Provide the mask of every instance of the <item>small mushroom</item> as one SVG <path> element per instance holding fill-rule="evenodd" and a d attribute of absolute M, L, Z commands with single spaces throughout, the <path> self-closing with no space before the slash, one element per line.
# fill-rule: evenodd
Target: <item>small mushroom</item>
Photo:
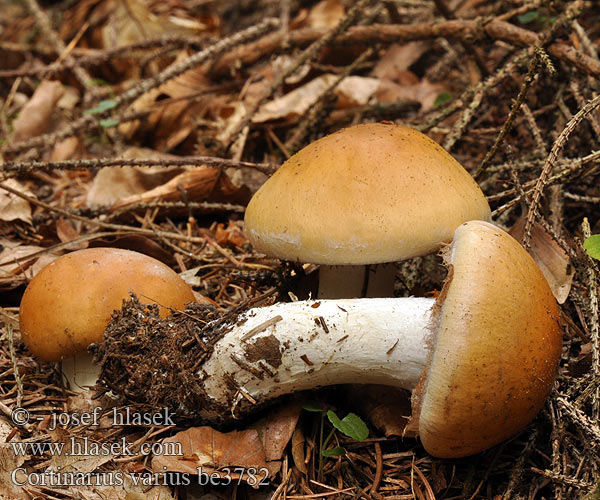
<path fill-rule="evenodd" d="M 375 272 L 367 272 L 365 265 L 395 262 L 437 251 L 443 243 L 450 242 L 455 229 L 463 222 L 476 219 L 490 220 L 490 208 L 480 188 L 465 169 L 437 143 L 418 131 L 393 124 L 373 123 L 349 127 L 313 142 L 286 161 L 278 170 L 254 195 L 245 211 L 246 234 L 256 250 L 286 260 L 321 264 L 318 298 L 337 298 L 371 296 L 393 296 L 394 265 L 379 266 Z"/>
<path fill-rule="evenodd" d="M 252 309 L 233 322 L 223 327 L 223 338 L 217 342 L 210 358 L 203 364 L 199 373 L 207 399 L 202 411 L 205 418 L 220 419 L 225 412 L 262 403 L 287 393 L 341 383 L 373 383 L 399 387 L 413 391 L 412 426 L 417 429 L 424 446 L 430 454 L 440 457 L 461 457 L 479 452 L 515 434 L 534 418 L 546 399 L 555 381 L 561 349 L 561 332 L 558 307 L 545 279 L 529 254 L 508 234 L 487 222 L 472 221 L 458 226 L 452 243 L 443 250 L 448 270 L 447 279 L 439 298 L 378 298 L 302 301 Z"/>
<path fill-rule="evenodd" d="M 43 268 L 28 285 L 21 302 L 19 316 L 21 334 L 26 345 L 35 356 L 44 361 L 62 361 L 63 373 L 73 389 L 95 384 L 98 371 L 86 349 L 90 344 L 101 342 L 113 310 L 120 308 L 123 300 L 128 298 L 131 292 L 135 293 L 141 302 L 147 304 L 157 304 L 163 317 L 169 314 L 172 309 L 184 309 L 186 303 L 195 301 L 192 290 L 174 271 L 160 261 L 140 253 L 116 248 L 94 248 L 76 251 L 60 257 Z"/>

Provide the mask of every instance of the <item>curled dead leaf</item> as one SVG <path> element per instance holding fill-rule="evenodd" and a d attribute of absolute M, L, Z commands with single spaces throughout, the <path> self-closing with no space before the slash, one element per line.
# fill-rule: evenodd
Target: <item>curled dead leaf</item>
<path fill-rule="evenodd" d="M 218 244 L 222 246 L 227 246 L 242 247 L 248 243 L 248 241 L 243 231 L 235 222 L 230 220 L 228 223 L 227 227 L 221 223 L 217 225 L 215 232 L 215 239 Z"/>
<path fill-rule="evenodd" d="M 203 200 L 210 196 L 218 182 L 221 172 L 219 168 L 205 166 L 201 166 L 182 173 L 176 176 L 164 184 L 138 195 L 134 195 L 126 197 L 114 203 L 112 208 L 117 209 L 143 202 L 149 202 L 158 200 L 167 201 L 179 201 L 185 197 L 188 201 Z"/>
<path fill-rule="evenodd" d="M 32 220 L 32 211 L 29 202 L 9 192 L 2 189 L 0 183 L 0 220 L 7 222 L 18 220 L 31 224 Z M 36 197 L 29 190 L 15 179 L 10 178 L 2 182 L 8 187 L 21 192 L 31 197 Z"/>
<path fill-rule="evenodd" d="M 107 167 L 100 169 L 94 178 L 86 196 L 86 203 L 89 208 L 100 205 L 111 205 L 129 197 L 140 195 L 164 184 L 183 171 L 181 167 L 174 166 L 170 167 L 161 166 L 139 167 Z M 172 155 L 165 154 L 151 149 L 132 147 L 123 152 L 123 158 L 128 159 L 138 158 L 143 159 L 147 158 L 160 159 L 179 158 Z"/>
<path fill-rule="evenodd" d="M 320 98 L 323 93 L 337 80 L 338 76 L 331 74 L 324 74 L 282 96 L 262 105 L 252 119 L 255 124 L 279 119 L 290 119 L 301 115 Z M 366 104 L 379 87 L 379 79 L 356 76 L 350 76 L 343 79 L 333 91 L 338 97 L 338 107 L 358 106 Z"/>
<path fill-rule="evenodd" d="M 532 226 L 529 252 L 544 275 L 558 303 L 563 304 L 569 295 L 575 271 L 574 267 L 571 263 L 568 255 L 544 228 L 539 223 L 534 222 Z M 521 242 L 523 237 L 526 221 L 526 217 L 520 217 L 518 221 L 512 227 L 509 232 L 514 238 Z"/>
<path fill-rule="evenodd" d="M 393 44 L 389 46 L 383 55 L 376 64 L 371 74 L 375 78 L 385 79 L 397 81 L 397 77 L 405 71 L 420 58 L 430 45 L 428 42 L 420 41 L 414 41 L 401 45 L 397 44 Z"/>
<path fill-rule="evenodd" d="M 42 247 L 30 245 L 22 245 L 17 242 L 3 238 L 0 238 L 0 278 L 0 283 L 15 281 L 32 279 L 40 270 L 59 256 L 57 253 L 49 252 Z M 42 255 L 36 255 L 40 252 L 44 252 Z M 31 256 L 30 260 L 27 256 Z"/>
<path fill-rule="evenodd" d="M 76 239 L 81 236 L 80 232 L 75 229 L 68 221 L 63 218 L 59 218 L 56 222 L 57 235 L 61 242 L 66 243 Z M 83 241 L 68 247 L 72 250 L 75 250 L 87 248 L 89 245 L 89 241 Z"/>
<path fill-rule="evenodd" d="M 180 432 L 169 438 L 162 440 L 162 444 L 171 443 L 178 443 L 183 456 L 157 455 L 152 458 L 152 470 L 159 472 L 177 472 L 197 475 L 200 471 L 205 474 L 214 474 L 225 479 L 242 480 L 254 487 L 258 487 L 261 482 L 270 477 L 271 473 L 267 463 L 263 446 L 256 430 L 234 431 L 226 433 L 219 432 L 207 426 L 191 428 Z M 234 471 L 237 466 L 240 471 Z"/>
<path fill-rule="evenodd" d="M 294 432 L 292 439 L 292 450 L 291 448 L 292 457 L 296 466 L 302 473 L 306 474 L 308 471 L 305 461 L 305 440 L 304 435 L 301 429 L 297 427 Z"/>
<path fill-rule="evenodd" d="M 48 130 L 51 124 L 51 117 L 57 103 L 63 94 L 63 87 L 61 83 L 57 81 L 52 81 L 44 80 L 37 88 L 32 96 L 22 109 L 19 117 L 14 120 L 13 125 L 14 128 L 12 138 L 15 141 L 22 141 L 40 135 Z"/>

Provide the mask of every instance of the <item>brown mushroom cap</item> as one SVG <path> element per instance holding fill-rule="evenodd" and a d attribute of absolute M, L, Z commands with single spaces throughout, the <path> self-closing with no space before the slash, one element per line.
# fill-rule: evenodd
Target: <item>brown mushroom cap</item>
<path fill-rule="evenodd" d="M 506 233 L 489 223 L 474 221 L 463 224 L 457 229 L 452 247 L 448 247 L 449 276 L 438 301 L 434 315 L 436 324 L 429 367 L 414 400 L 420 434 L 423 445 L 431 455 L 447 458 L 466 456 L 486 449 L 515 434 L 531 421 L 543 405 L 555 381 L 561 350 L 561 332 L 558 306 L 544 277 L 534 261 L 519 243 Z"/>
<path fill-rule="evenodd" d="M 113 310 L 121 308 L 123 299 L 129 298 L 129 292 L 134 292 L 142 303 L 158 303 L 161 307 L 161 315 L 166 317 L 171 311 L 167 308 L 183 309 L 186 303 L 194 301 L 193 293 L 187 284 L 170 268 L 156 259 L 131 251 L 113 248 L 92 248 L 73 252 L 56 259 L 41 270 L 30 283 L 23 296 L 20 307 L 20 328 L 24 341 L 32 353 L 43 361 L 56 361 L 86 350 L 89 344 L 102 341 L 105 328 L 109 321 Z"/>
<path fill-rule="evenodd" d="M 418 131 L 393 124 L 374 123 L 349 127 L 312 143 L 287 160 L 271 178 L 258 190 L 247 207 L 245 221 L 248 237 L 258 251 L 289 260 L 327 264 L 359 265 L 398 261 L 437 250 L 442 242 L 450 242 L 455 229 L 463 222 L 476 219 L 490 220 L 490 209 L 484 195 L 467 171 L 437 143 Z"/>

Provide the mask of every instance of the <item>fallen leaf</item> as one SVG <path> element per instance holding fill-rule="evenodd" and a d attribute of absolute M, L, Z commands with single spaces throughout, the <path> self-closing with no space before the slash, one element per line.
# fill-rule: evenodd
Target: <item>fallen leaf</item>
<path fill-rule="evenodd" d="M 65 139 L 55 144 L 50 155 L 49 160 L 53 162 L 63 161 L 72 159 L 76 159 L 82 155 L 79 154 L 82 147 L 82 145 L 78 137 L 73 136 Z"/>
<path fill-rule="evenodd" d="M 288 401 L 283 403 L 270 412 L 268 416 L 258 421 L 251 427 L 257 430 L 265 451 L 265 456 L 267 461 L 281 460 L 284 451 L 292 436 L 296 427 L 302 408 L 302 404 L 298 401 Z"/>
<path fill-rule="evenodd" d="M 292 457 L 296 466 L 302 473 L 307 474 L 308 470 L 306 466 L 305 459 L 305 439 L 301 429 L 297 426 L 292 437 L 292 447 L 291 449 Z"/>
<path fill-rule="evenodd" d="M 32 211 L 29 202 L 7 191 L 3 190 L 0 185 L 0 220 L 7 222 L 15 220 L 20 220 L 29 224 L 32 222 Z M 11 178 L 4 181 L 3 182 L 6 186 L 19 191 L 31 197 L 35 198 L 35 196 L 25 187 L 15 179 Z"/>
<path fill-rule="evenodd" d="M 391 387 L 378 385 L 365 385 L 351 384 L 342 388 L 347 394 L 349 401 L 354 401 L 356 410 L 387 436 L 395 436 L 414 437 L 416 433 L 407 428 L 411 414 L 411 397 L 408 391 Z"/>
<path fill-rule="evenodd" d="M 569 295 L 575 271 L 574 267 L 571 263 L 568 255 L 544 228 L 539 223 L 534 222 L 531 229 L 531 236 L 529 252 L 542 272 L 548 283 L 556 300 L 559 304 L 563 304 Z M 526 221 L 526 217 L 521 216 L 513 226 L 509 232 L 517 241 L 521 242 L 523 238 Z"/>
<path fill-rule="evenodd" d="M 0 488 L 1 494 L 8 494 L 11 500 L 31 499 L 31 498 L 22 488 L 18 483 L 26 484 L 26 473 L 22 471 L 17 471 L 13 479 L 13 473 L 16 469 L 21 468 L 28 456 L 20 455 L 15 454 L 12 447 L 9 443 L 2 443 L 0 446 Z"/>
<path fill-rule="evenodd" d="M 206 70 L 204 66 L 199 66 L 191 69 L 174 78 L 169 80 L 160 86 L 145 93 L 131 105 L 131 112 L 149 113 L 142 119 L 125 122 L 119 125 L 119 131 L 128 138 L 144 133 L 153 135 L 153 147 L 162 151 L 167 151 L 185 140 L 196 127 L 196 121 L 203 116 L 210 104 L 211 96 L 207 95 L 201 95 L 200 91 L 207 88 L 211 84 L 205 74 Z M 182 50 L 172 65 L 178 65 L 192 55 L 192 51 Z"/>
<path fill-rule="evenodd" d="M 64 243 L 69 242 L 76 239 L 80 237 L 81 235 L 68 221 L 63 218 L 59 218 L 56 223 L 57 235 L 60 241 Z M 89 242 L 83 241 L 68 247 L 72 250 L 75 250 L 87 248 L 89 246 Z"/>
<path fill-rule="evenodd" d="M 93 441 L 82 437 L 72 435 L 70 432 L 64 429 L 58 427 L 54 429 L 46 431 L 54 443 L 62 443 L 63 448 L 63 452 L 51 454 L 49 464 L 54 470 L 59 470 L 65 473 L 72 472 L 89 473 L 116 457 L 107 453 L 85 453 L 86 449 L 91 450 L 90 446 L 94 446 L 93 443 L 97 442 L 97 436 Z"/>
<path fill-rule="evenodd" d="M 391 44 L 376 64 L 371 73 L 372 77 L 399 82 L 398 78 L 404 72 L 413 64 L 417 61 L 428 48 L 431 44 L 421 41 L 414 41 L 402 45 L 396 44 Z"/>
<path fill-rule="evenodd" d="M 44 250 L 42 247 L 30 245 L 22 245 L 19 243 L 8 239 L 0 238 L 0 247 L 2 250 L 0 253 L 0 280 L 13 278 L 16 276 L 23 276 L 27 279 L 31 279 L 44 267 L 58 257 L 58 254 L 51 252 L 45 253 L 40 256 L 33 257 L 29 260 L 25 259 L 29 256 Z"/>
<path fill-rule="evenodd" d="M 252 119 L 254 123 L 258 123 L 280 119 L 289 119 L 301 115 L 318 100 L 321 95 L 337 80 L 338 75 L 326 74 L 320 76 L 284 95 L 262 105 Z M 357 106 L 366 104 L 379 87 L 379 80 L 372 78 L 356 76 L 350 76 L 343 79 L 337 86 L 333 92 L 339 97 L 337 107 L 343 107 Z"/>
<path fill-rule="evenodd" d="M 181 167 L 166 167 L 162 166 L 136 167 L 124 166 L 126 167 L 106 167 L 99 170 L 91 184 L 86 197 L 86 206 L 91 207 L 102 205 L 111 205 L 117 203 L 121 200 L 134 196 L 139 195 L 164 184 L 183 171 Z M 128 159 L 138 158 L 143 159 L 147 158 L 160 159 L 179 158 L 173 155 L 164 154 L 151 149 L 131 147 L 123 153 L 123 158 Z"/>
<path fill-rule="evenodd" d="M 209 197 L 214 190 L 221 174 L 221 170 L 215 167 L 201 166 L 184 172 L 176 176 L 164 184 L 138 195 L 134 195 L 123 198 L 113 204 L 113 209 L 119 209 L 136 203 L 160 200 L 165 201 L 178 201 L 184 199 L 184 192 L 186 200 L 191 201 L 203 200 Z"/>
<path fill-rule="evenodd" d="M 61 82 L 44 80 L 36 89 L 32 96 L 22 109 L 20 115 L 13 121 L 13 129 L 12 141 L 22 141 L 40 135 L 48 130 L 52 122 L 51 117 L 57 103 L 63 93 L 63 88 Z"/>
<path fill-rule="evenodd" d="M 157 2 L 137 0 L 129 0 L 125 2 L 113 2 L 113 12 L 103 30 L 103 36 L 104 48 L 117 47 L 135 43 L 166 34 L 191 37 L 209 33 L 218 34 L 220 26 L 220 19 L 215 15 L 201 15 L 185 8 L 183 4 L 178 5 L 178 12 L 174 12 L 175 6 L 173 2 L 163 1 Z"/>
<path fill-rule="evenodd" d="M 431 83 L 425 78 L 416 83 L 400 84 L 390 80 L 384 79 L 380 80 L 380 85 L 375 95 L 376 100 L 381 103 L 394 102 L 401 100 L 408 100 L 417 102 L 421 104 L 421 110 L 426 111 L 431 109 L 435 106 L 435 102 L 440 93 L 446 91 L 446 87 L 439 83 Z M 407 78 L 406 73 L 403 78 Z"/>
<path fill-rule="evenodd" d="M 314 28 L 326 28 L 330 29 L 336 27 L 345 14 L 345 9 L 343 4 L 338 0 L 325 0 L 318 3 L 311 8 L 306 19 L 305 25 Z"/>
<path fill-rule="evenodd" d="M 248 243 L 248 241 L 243 230 L 235 222 L 230 220 L 226 228 L 222 223 L 218 224 L 215 233 L 215 239 L 219 245 L 224 246 L 242 247 Z"/>
<path fill-rule="evenodd" d="M 221 477 L 229 477 L 233 480 L 242 479 L 252 486 L 258 488 L 259 482 L 271 474 L 267 463 L 264 449 L 256 430 L 233 431 L 226 433 L 221 433 L 207 426 L 190 428 L 180 432 L 169 438 L 163 439 L 161 443 L 180 443 L 182 456 L 155 455 L 152 460 L 152 470 L 159 472 L 175 472 L 195 474 L 200 470 L 205 474 L 217 474 Z M 246 471 L 242 474 L 234 470 L 235 466 Z M 253 479 L 251 472 L 255 472 Z"/>

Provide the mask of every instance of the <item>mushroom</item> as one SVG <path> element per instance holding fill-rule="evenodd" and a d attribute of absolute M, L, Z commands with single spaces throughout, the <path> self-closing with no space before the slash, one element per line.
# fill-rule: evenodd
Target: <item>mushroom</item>
<path fill-rule="evenodd" d="M 529 254 L 508 234 L 487 222 L 471 221 L 457 227 L 452 244 L 442 249 L 449 275 L 438 298 L 375 298 L 301 301 L 251 309 L 222 328 L 222 337 L 199 371 L 206 402 L 200 410 L 202 417 L 221 421 L 226 411 L 237 413 L 285 394 L 333 384 L 352 383 L 375 383 L 412 390 L 412 426 L 417 429 L 425 449 L 432 455 L 446 458 L 467 456 L 488 448 L 515 434 L 534 418 L 546 399 L 555 381 L 561 349 L 561 332 L 558 307 L 545 279 Z"/>
<path fill-rule="evenodd" d="M 366 265 L 389 263 L 435 252 L 444 243 L 450 242 L 454 231 L 461 223 L 474 219 L 490 220 L 490 208 L 481 190 L 466 170 L 440 146 L 425 135 L 415 130 L 389 123 L 373 123 L 349 127 L 315 141 L 290 158 L 263 184 L 250 201 L 245 214 L 245 224 L 248 237 L 256 250 L 286 260 L 320 264 L 318 298 L 336 298 L 370 296 L 393 296 L 394 265 L 378 266 L 376 273 L 367 272 Z"/>
<path fill-rule="evenodd" d="M 63 374 L 74 390 L 96 383 L 98 369 L 92 362 L 92 356 L 86 352 L 89 345 L 103 341 L 104 330 L 110 319 L 113 310 L 118 309 L 133 291 L 144 304 L 158 304 L 161 316 L 166 316 L 174 309 L 184 309 L 186 303 L 195 301 L 192 290 L 174 271 L 160 261 L 140 253 L 116 248 L 94 248 L 76 251 L 60 257 L 43 268 L 33 279 L 28 286 L 21 301 L 19 317 L 22 337 L 29 350 L 42 361 L 62 361 Z"/>

